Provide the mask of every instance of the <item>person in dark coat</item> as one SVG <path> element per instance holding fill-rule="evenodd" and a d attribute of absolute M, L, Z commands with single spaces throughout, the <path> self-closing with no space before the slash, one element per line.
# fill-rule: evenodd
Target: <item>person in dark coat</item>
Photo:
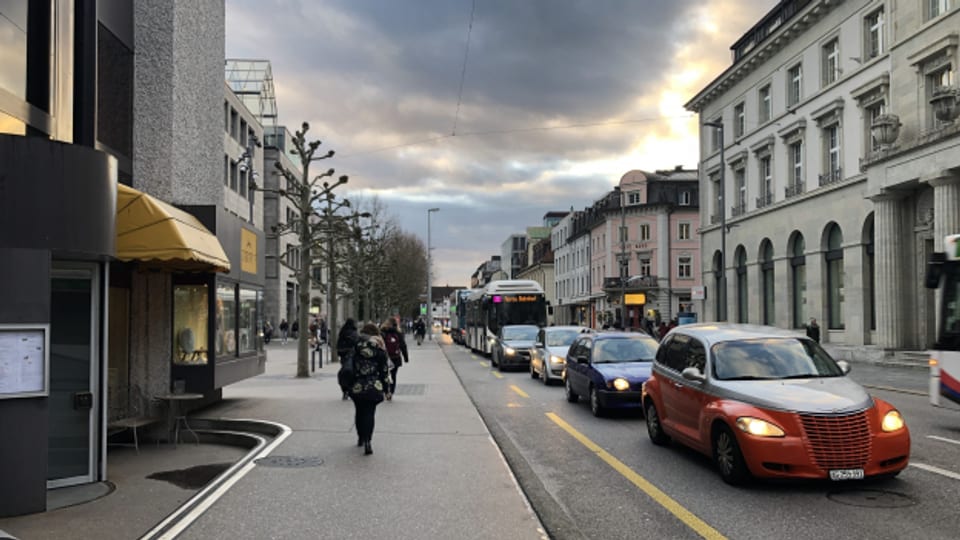
<path fill-rule="evenodd" d="M 355 406 L 355 423 L 358 435 L 358 446 L 364 446 L 364 455 L 369 455 L 373 453 L 371 444 L 377 405 L 383 401 L 391 381 L 385 344 L 376 325 L 368 324 L 362 328 L 354 355 L 354 381 L 349 391 Z"/>
<path fill-rule="evenodd" d="M 354 319 L 348 317 L 338 333 L 337 342 L 337 350 L 338 358 L 342 365 L 346 358 L 353 355 L 357 344 L 359 340 L 359 334 Z M 341 384 L 341 388 L 343 392 L 342 399 L 346 400 L 349 398 L 348 389 Z"/>
<path fill-rule="evenodd" d="M 818 343 L 820 343 L 820 328 L 815 318 L 811 318 L 809 323 L 806 327 L 806 335 L 813 340 Z"/>
<path fill-rule="evenodd" d="M 405 362 L 409 362 L 409 355 L 408 350 L 403 333 L 400 332 L 396 319 L 389 317 L 382 325 L 380 329 L 390 360 L 393 365 L 391 372 L 391 384 L 386 396 L 386 400 L 391 401 L 396 388 L 398 369 Z"/>

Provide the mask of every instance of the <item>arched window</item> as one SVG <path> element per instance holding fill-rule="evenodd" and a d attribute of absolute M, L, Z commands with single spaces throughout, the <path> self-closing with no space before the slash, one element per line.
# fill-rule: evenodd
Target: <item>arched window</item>
<path fill-rule="evenodd" d="M 748 322 L 748 300 L 749 296 L 747 275 L 746 256 L 746 250 L 742 245 L 737 247 L 736 256 L 737 290 L 737 322 L 742 323 Z"/>
<path fill-rule="evenodd" d="M 827 275 L 827 291 L 828 329 L 844 329 L 844 297 L 843 282 L 844 278 L 843 265 L 842 233 L 839 226 L 834 223 L 829 226 L 827 237 L 827 250 L 825 256 Z"/>
<path fill-rule="evenodd" d="M 715 301 L 715 321 L 726 321 L 726 311 L 724 303 L 723 279 L 722 281 L 723 272 L 722 255 L 720 251 L 716 251 L 713 260 L 713 266 L 715 282 L 714 290 L 716 291 L 714 295 Z"/>
<path fill-rule="evenodd" d="M 802 234 L 796 232 L 793 239 L 790 259 L 791 273 L 791 293 L 793 310 L 792 313 L 792 323 L 794 328 L 801 328 L 805 326 L 806 294 L 805 257 L 805 242 Z"/>
<path fill-rule="evenodd" d="M 868 218 L 865 228 L 864 238 L 863 242 L 864 246 L 865 280 L 867 286 L 866 295 L 867 305 L 870 327 L 871 331 L 876 329 L 876 312 L 875 281 L 874 250 L 874 217 L 872 213 L 868 216 Z"/>
<path fill-rule="evenodd" d="M 760 263 L 762 290 L 762 323 L 766 325 L 771 325 L 775 324 L 775 302 L 773 248 L 771 241 L 766 238 L 761 245 L 760 256 Z"/>

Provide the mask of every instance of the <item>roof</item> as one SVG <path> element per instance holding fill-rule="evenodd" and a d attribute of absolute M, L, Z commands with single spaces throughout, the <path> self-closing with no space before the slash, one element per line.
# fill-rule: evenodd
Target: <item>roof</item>
<path fill-rule="evenodd" d="M 728 341 L 758 339 L 774 337 L 799 338 L 807 338 L 800 330 L 785 329 L 776 327 L 750 324 L 724 323 L 697 323 L 678 326 L 670 331 L 669 335 L 676 333 L 681 333 L 701 339 L 708 347 L 713 344 Z"/>

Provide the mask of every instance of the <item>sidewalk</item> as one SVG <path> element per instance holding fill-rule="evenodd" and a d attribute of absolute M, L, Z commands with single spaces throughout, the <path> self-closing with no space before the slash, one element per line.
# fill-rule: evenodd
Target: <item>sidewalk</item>
<path fill-rule="evenodd" d="M 192 416 L 202 418 L 263 419 L 287 425 L 293 432 L 269 454 L 275 463 L 251 466 L 181 534 L 179 538 L 381 538 L 540 539 L 546 537 L 471 401 L 436 343 L 410 344 L 411 362 L 400 369 L 395 399 L 378 406 L 372 456 L 364 456 L 356 445 L 352 401 L 342 401 L 335 375 L 339 365 L 326 363 L 308 379 L 296 379 L 296 343 L 281 344 L 276 340 L 268 345 L 267 373 L 224 389 L 224 401 Z M 139 469 L 126 474 L 138 480 L 135 486 L 118 482 L 114 492 L 97 501 L 36 516 L 0 520 L 0 528 L 22 539 L 63 537 L 66 530 L 71 538 L 137 538 L 192 495 L 193 491 L 170 492 L 170 485 L 156 490 L 145 476 L 157 470 L 155 456 L 185 458 L 192 453 L 201 465 L 236 461 L 241 449 L 204 444 L 181 444 L 176 450 L 151 446 L 139 456 L 124 452 Z M 110 473 L 113 477 L 115 457 L 123 449 L 109 453 Z"/>

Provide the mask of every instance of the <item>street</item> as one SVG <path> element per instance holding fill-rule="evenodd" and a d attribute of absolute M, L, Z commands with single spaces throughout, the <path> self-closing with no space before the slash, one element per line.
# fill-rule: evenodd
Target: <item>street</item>
<path fill-rule="evenodd" d="M 894 404 L 903 414 L 912 432 L 911 466 L 894 479 L 844 483 L 814 482 L 756 482 L 737 489 L 722 482 L 709 458 L 675 444 L 665 448 L 655 447 L 648 439 L 643 418 L 639 413 L 615 413 L 595 419 L 585 403 L 567 403 L 561 385 L 547 387 L 524 371 L 500 373 L 485 359 L 447 341 L 442 347 L 548 531 L 555 538 L 695 538 L 699 536 L 710 538 L 956 538 L 960 529 L 960 514 L 955 510 L 960 491 L 960 410 L 931 408 L 925 395 L 880 390 L 875 387 L 901 387 L 897 372 L 854 364 L 851 377 L 870 388 L 873 394 Z"/>

